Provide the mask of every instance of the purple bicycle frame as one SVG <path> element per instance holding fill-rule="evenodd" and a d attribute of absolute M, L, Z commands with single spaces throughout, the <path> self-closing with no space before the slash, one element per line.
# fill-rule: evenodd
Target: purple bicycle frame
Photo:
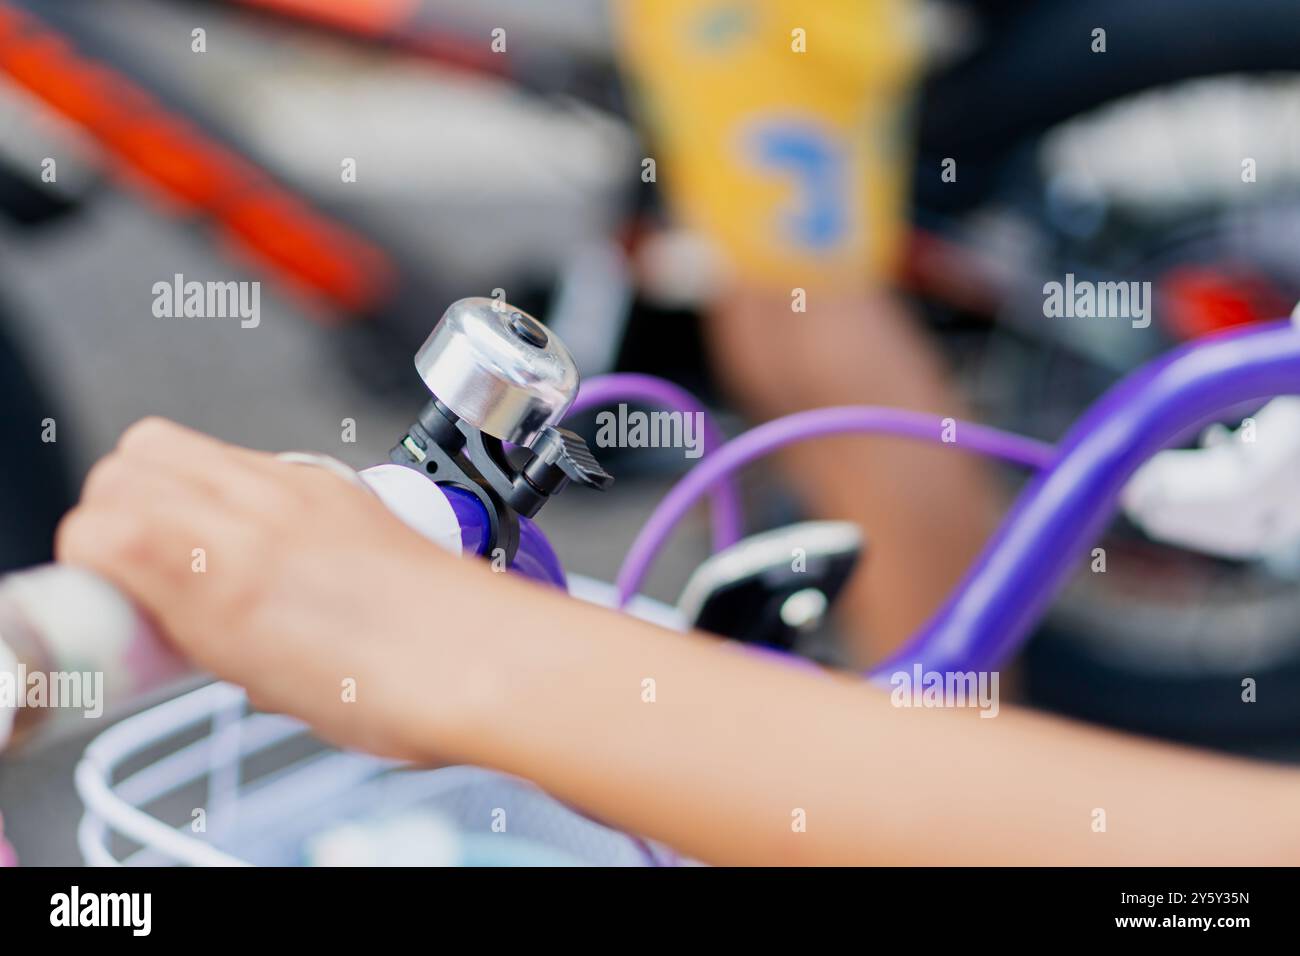
<path fill-rule="evenodd" d="M 920 664 L 925 670 L 946 672 L 995 668 L 1022 644 L 1076 564 L 1084 549 L 1096 541 L 1113 512 L 1119 492 L 1137 468 L 1155 453 L 1201 429 L 1217 417 L 1247 403 L 1300 392 L 1300 330 L 1288 322 L 1251 328 L 1185 346 L 1134 372 L 1107 392 L 1075 425 L 1060 444 L 1056 462 L 1031 481 L 1000 528 L 949 599 L 914 639 L 871 672 L 880 677 Z"/>

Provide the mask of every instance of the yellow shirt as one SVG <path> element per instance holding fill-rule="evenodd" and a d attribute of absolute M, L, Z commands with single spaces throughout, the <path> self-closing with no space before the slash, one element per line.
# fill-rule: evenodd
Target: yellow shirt
<path fill-rule="evenodd" d="M 618 37 L 651 139 L 656 181 L 665 189 L 683 223 L 712 239 L 741 278 L 790 286 L 883 275 L 893 268 L 904 213 L 907 162 L 899 127 L 917 59 L 906 0 L 620 0 Z"/>

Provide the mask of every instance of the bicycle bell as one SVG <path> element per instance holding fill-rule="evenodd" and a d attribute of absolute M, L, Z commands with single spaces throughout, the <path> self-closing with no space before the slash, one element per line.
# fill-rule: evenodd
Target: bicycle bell
<path fill-rule="evenodd" d="M 446 311 L 415 357 L 416 370 L 433 397 L 390 455 L 391 461 L 424 471 L 432 480 L 464 488 L 476 495 L 488 511 L 492 531 L 488 552 L 502 547 L 512 559 L 518 542 L 518 515 L 531 517 L 571 480 L 603 491 L 612 481 L 579 435 L 558 426 L 578 394 L 580 378 L 574 357 L 556 335 L 530 315 L 499 300 L 477 297 L 457 300 Z M 504 443 L 521 446 L 512 459 Z"/>
<path fill-rule="evenodd" d="M 530 445 L 545 426 L 558 424 L 576 397 L 580 380 L 575 360 L 563 343 L 532 316 L 500 301 L 486 298 L 466 298 L 453 303 L 416 354 L 415 365 L 422 379 L 434 397 L 463 420 L 491 436 L 516 444 Z"/>

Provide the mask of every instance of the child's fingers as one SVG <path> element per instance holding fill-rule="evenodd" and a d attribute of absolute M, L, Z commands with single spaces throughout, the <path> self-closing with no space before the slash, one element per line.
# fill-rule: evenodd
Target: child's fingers
<path fill-rule="evenodd" d="M 135 422 L 124 431 L 118 442 L 119 450 L 155 457 L 161 452 L 178 461 L 189 460 L 212 461 L 218 458 L 230 458 L 251 467 L 274 459 L 272 455 L 230 444 L 182 425 L 171 420 L 156 416 L 149 416 Z"/>
<path fill-rule="evenodd" d="M 112 583 L 160 620 L 167 618 L 176 604 L 184 602 L 184 596 L 194 577 L 194 550 L 211 537 L 196 528 L 193 518 L 167 502 L 124 509 L 79 506 L 66 515 L 56 532 L 55 550 L 58 561 L 88 568 Z"/>
<path fill-rule="evenodd" d="M 286 489 L 284 478 L 288 475 L 269 453 L 253 451 L 224 443 L 164 419 L 148 418 L 136 423 L 124 432 L 116 452 L 107 460 L 120 459 L 139 474 L 149 471 L 174 478 L 185 485 L 191 493 L 225 505 L 233 510 L 262 515 L 281 513 L 289 503 L 291 491 Z"/>

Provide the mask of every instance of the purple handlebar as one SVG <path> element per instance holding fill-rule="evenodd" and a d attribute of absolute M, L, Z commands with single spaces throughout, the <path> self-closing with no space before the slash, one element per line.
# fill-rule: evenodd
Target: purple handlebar
<path fill-rule="evenodd" d="M 965 671 L 995 667 L 1019 647 L 1074 567 L 1083 549 L 1095 542 L 1113 513 L 1119 492 L 1135 470 L 1153 454 L 1195 432 L 1221 415 L 1243 404 L 1300 392 L 1300 332 L 1288 322 L 1238 332 L 1182 347 L 1125 378 L 1100 399 L 1063 439 L 1056 463 L 1032 481 L 952 596 L 913 640 L 872 671 L 878 677 L 920 664 L 926 671 Z"/>
<path fill-rule="evenodd" d="M 508 569 L 538 581 L 567 591 L 567 582 L 561 563 L 543 532 L 529 518 L 519 517 L 520 534 L 517 552 Z M 441 485 L 441 490 L 451 504 L 461 529 L 461 547 L 466 554 L 485 555 L 490 532 L 488 514 L 478 499 L 468 491 L 449 485 Z"/>

